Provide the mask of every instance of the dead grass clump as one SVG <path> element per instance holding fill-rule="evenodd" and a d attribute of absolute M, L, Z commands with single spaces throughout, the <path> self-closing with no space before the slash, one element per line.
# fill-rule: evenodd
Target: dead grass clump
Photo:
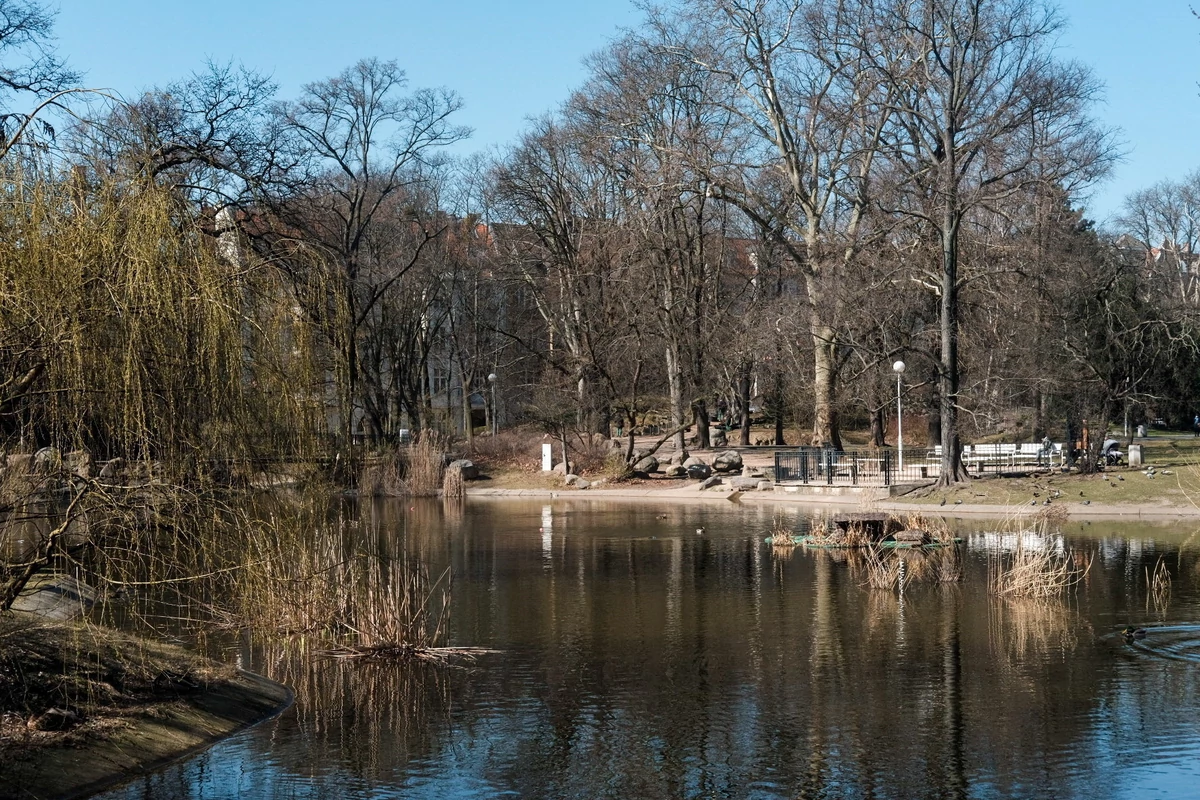
<path fill-rule="evenodd" d="M 863 550 L 863 558 L 852 562 L 856 570 L 861 571 L 863 578 L 861 584 L 870 588 L 889 590 L 901 588 L 902 572 L 905 568 L 901 559 L 895 557 L 895 553 L 878 546 L 873 546 Z"/>
<path fill-rule="evenodd" d="M 442 491 L 443 497 L 450 498 L 461 498 L 465 496 L 465 482 L 461 465 L 457 463 L 452 463 L 445 471 L 443 482 Z"/>
<path fill-rule="evenodd" d="M 773 547 L 784 548 L 791 548 L 796 546 L 797 542 L 791 526 L 780 516 L 776 516 L 772 523 L 771 535 L 768 540 Z"/>
<path fill-rule="evenodd" d="M 919 530 L 927 533 L 931 541 L 947 544 L 953 542 L 955 538 L 955 533 L 946 519 L 939 517 L 931 517 L 918 513 L 910 513 L 900 517 L 892 517 L 905 530 Z"/>
<path fill-rule="evenodd" d="M 396 449 L 365 463 L 360 474 L 358 485 L 359 494 L 363 496 L 406 496 L 409 492 L 404 476 L 408 469 L 406 452 L 401 449 Z"/>
<path fill-rule="evenodd" d="M 1057 597 L 1071 590 L 1084 580 L 1092 563 L 1090 555 L 1082 559 L 1074 558 L 1070 553 L 1049 547 L 1033 548 L 1025 545 L 1025 537 L 1018 537 L 1016 549 L 1011 554 L 996 553 L 989 559 L 988 582 L 990 592 L 1001 597 L 1046 598 Z"/>
<path fill-rule="evenodd" d="M 436 430 L 425 430 L 419 434 L 415 443 L 408 450 L 408 467 L 405 478 L 409 495 L 418 497 L 435 496 L 442 487 L 445 456 L 447 441 L 446 437 Z"/>

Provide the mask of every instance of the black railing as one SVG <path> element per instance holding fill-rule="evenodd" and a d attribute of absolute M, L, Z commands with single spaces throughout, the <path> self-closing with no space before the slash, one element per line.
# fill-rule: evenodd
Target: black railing
<path fill-rule="evenodd" d="M 831 448 L 804 447 L 791 451 L 776 451 L 775 456 L 775 482 L 782 484 L 868 485 L 889 486 L 897 483 L 920 482 L 937 475 L 938 465 L 925 450 L 916 450 L 909 455 L 907 451 L 903 470 L 899 469 L 897 454 L 891 450 L 873 451 L 868 450 L 852 451 L 838 450 Z"/>

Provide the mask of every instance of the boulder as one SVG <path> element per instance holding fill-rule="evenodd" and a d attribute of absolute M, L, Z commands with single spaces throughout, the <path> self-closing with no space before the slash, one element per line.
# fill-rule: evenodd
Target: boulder
<path fill-rule="evenodd" d="M 93 477 L 93 464 L 91 454 L 85 450 L 67 452 L 63 457 L 63 461 L 64 465 L 70 472 L 78 477 L 86 479 Z"/>
<path fill-rule="evenodd" d="M 725 472 L 740 471 L 743 465 L 741 455 L 735 450 L 726 450 L 717 455 L 713 460 L 712 466 L 715 472 Z"/>
<path fill-rule="evenodd" d="M 685 462 L 689 460 L 689 455 L 685 448 L 685 450 L 676 451 L 672 456 L 669 462 L 672 466 L 676 465 L 685 466 Z"/>
<path fill-rule="evenodd" d="M 686 467 L 686 471 L 689 477 L 702 480 L 711 477 L 712 473 L 712 468 L 701 462 Z"/>
<path fill-rule="evenodd" d="M 582 490 L 586 490 L 591 486 L 590 482 L 582 478 L 578 478 L 575 484 L 576 488 Z"/>
<path fill-rule="evenodd" d="M 570 473 L 569 466 L 566 462 L 559 462 L 552 467 L 552 472 L 558 474 L 565 476 Z"/>
<path fill-rule="evenodd" d="M 701 459 L 697 457 L 690 457 L 681 463 L 684 467 L 689 468 L 699 465 L 706 465 L 706 463 Z"/>
<path fill-rule="evenodd" d="M 726 433 L 723 429 L 718 429 L 710 433 L 710 445 L 714 448 L 723 447 L 727 447 L 728 443 Z"/>
<path fill-rule="evenodd" d="M 33 465 L 35 469 L 41 472 L 49 472 L 58 470 L 62 465 L 62 457 L 61 453 L 57 448 L 49 447 L 43 447 L 35 452 L 33 456 Z"/>
<path fill-rule="evenodd" d="M 100 471 L 99 477 L 103 479 L 110 479 L 118 477 L 121 473 L 124 467 L 124 460 L 118 457 L 108 461 Z"/>
<path fill-rule="evenodd" d="M 576 485 L 581 479 L 578 475 L 574 474 L 567 474 L 565 477 L 565 485 Z"/>
<path fill-rule="evenodd" d="M 682 478 L 688 476 L 688 470 L 681 465 L 676 464 L 670 466 L 666 469 L 664 474 L 669 478 Z"/>
<path fill-rule="evenodd" d="M 648 455 L 635 462 L 632 468 L 635 473 L 642 474 L 650 474 L 658 471 L 659 465 L 657 458 L 651 455 Z"/>
<path fill-rule="evenodd" d="M 757 489 L 759 480 L 758 478 L 743 476 L 736 476 L 729 480 L 734 489 L 738 491 L 753 491 Z"/>
<path fill-rule="evenodd" d="M 774 483 L 769 480 L 759 480 L 757 487 L 757 490 L 762 491 L 774 491 Z"/>
<path fill-rule="evenodd" d="M 449 466 L 451 468 L 457 467 L 461 470 L 463 479 L 468 480 L 474 480 L 479 478 L 479 469 L 470 459 L 458 459 L 451 462 Z"/>
<path fill-rule="evenodd" d="M 714 475 L 699 483 L 699 490 L 705 490 L 721 484 L 723 480 L 718 476 Z"/>
<path fill-rule="evenodd" d="M 928 533 L 922 530 L 916 529 L 910 529 L 896 533 L 893 537 L 895 541 L 899 543 L 916 544 L 925 544 L 929 542 L 930 538 Z"/>

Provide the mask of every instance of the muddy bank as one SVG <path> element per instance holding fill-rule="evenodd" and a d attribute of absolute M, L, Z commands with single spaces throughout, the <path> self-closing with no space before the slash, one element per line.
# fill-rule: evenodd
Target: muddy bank
<path fill-rule="evenodd" d="M 181 648 L 80 625 L 45 623 L 12 613 L 0 621 L 0 699 L 5 700 L 0 728 L 0 800 L 83 797 L 146 773 L 279 713 L 292 702 L 291 690 L 268 679 L 210 662 Z"/>

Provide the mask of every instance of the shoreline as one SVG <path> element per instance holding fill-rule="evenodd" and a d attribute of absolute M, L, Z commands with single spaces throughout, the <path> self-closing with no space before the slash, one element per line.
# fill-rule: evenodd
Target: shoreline
<path fill-rule="evenodd" d="M 85 797 L 128 783 L 203 750 L 239 732 L 277 717 L 294 702 L 294 694 L 288 687 L 254 673 L 239 672 L 232 678 L 218 682 L 193 694 L 155 704 L 133 716 L 119 718 L 116 729 L 79 742 L 66 741 L 35 748 L 0 767 L 0 800 L 39 798 L 66 800 Z"/>
<path fill-rule="evenodd" d="M 963 516 L 1001 518 L 1037 514 L 1044 506 L 966 503 L 944 506 L 940 504 L 901 502 L 879 489 L 852 489 L 816 490 L 810 489 L 738 492 L 724 487 L 699 490 L 696 483 L 670 488 L 590 488 L 582 491 L 565 486 L 561 489 L 530 489 L 467 487 L 467 499 L 544 499 L 578 501 L 602 501 L 606 500 L 705 503 L 784 503 L 853 508 L 867 506 L 873 510 L 945 516 Z M 1145 503 L 1119 504 L 1061 502 L 1071 519 L 1088 520 L 1127 519 L 1173 519 L 1200 518 L 1200 507 Z"/>

